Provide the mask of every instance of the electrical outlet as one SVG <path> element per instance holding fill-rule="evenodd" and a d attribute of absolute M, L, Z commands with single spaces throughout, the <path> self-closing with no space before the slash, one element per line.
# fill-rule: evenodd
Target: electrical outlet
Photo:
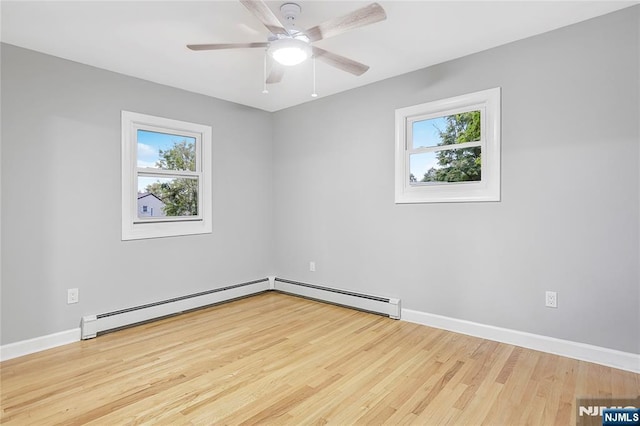
<path fill-rule="evenodd" d="M 557 308 L 557 292 L 553 291 L 546 291 L 545 296 L 545 305 L 546 307 Z"/>
<path fill-rule="evenodd" d="M 73 304 L 78 303 L 79 299 L 79 292 L 77 288 L 67 289 L 67 304 Z"/>
<path fill-rule="evenodd" d="M 314 261 L 310 261 L 309 264 L 309 271 L 311 272 L 315 272 L 316 270 L 316 265 Z"/>

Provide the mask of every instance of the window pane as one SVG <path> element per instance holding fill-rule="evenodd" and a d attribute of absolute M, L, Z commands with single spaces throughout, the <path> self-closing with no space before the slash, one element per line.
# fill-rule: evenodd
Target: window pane
<path fill-rule="evenodd" d="M 431 152 L 427 153 L 415 154 L 410 155 L 410 183 L 423 182 L 426 180 L 423 180 L 428 173 L 434 173 L 429 170 L 435 170 L 435 168 L 439 167 L 437 163 L 436 152 Z"/>
<path fill-rule="evenodd" d="M 473 111 L 463 113 L 439 117 L 426 120 L 416 121 L 412 122 L 412 132 L 413 136 L 412 143 L 412 148 L 430 147 L 469 142 L 480 141 L 481 129 L 480 111 Z"/>
<path fill-rule="evenodd" d="M 174 178 L 160 177 L 138 176 L 138 218 L 155 217 L 198 216 L 198 178 L 188 178 L 178 177 Z"/>
<path fill-rule="evenodd" d="M 156 168 L 168 170 L 177 170 L 196 171 L 195 163 L 196 157 L 196 138 L 181 135 L 162 133 L 138 129 L 137 132 L 137 167 L 146 168 Z"/>
<path fill-rule="evenodd" d="M 470 147 L 472 148 L 452 149 L 426 153 L 414 154 L 410 155 L 410 183 L 415 184 L 423 182 L 456 182 L 477 181 L 481 180 L 481 147 Z"/>

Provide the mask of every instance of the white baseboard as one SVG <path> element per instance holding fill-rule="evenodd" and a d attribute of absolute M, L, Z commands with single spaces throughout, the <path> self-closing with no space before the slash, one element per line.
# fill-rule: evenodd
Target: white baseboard
<path fill-rule="evenodd" d="M 402 320 L 441 329 L 536 350 L 603 365 L 633 372 L 640 373 L 640 354 L 629 353 L 602 347 L 509 329 L 488 325 L 407 309 L 402 309 Z"/>
<path fill-rule="evenodd" d="M 55 333 L 39 337 L 0 346 L 0 361 L 4 361 L 26 355 L 67 344 L 80 341 L 81 328 L 77 328 L 69 330 Z"/>

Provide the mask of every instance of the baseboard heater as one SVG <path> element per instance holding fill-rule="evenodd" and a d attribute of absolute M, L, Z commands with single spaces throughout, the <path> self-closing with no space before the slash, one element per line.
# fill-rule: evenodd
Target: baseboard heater
<path fill-rule="evenodd" d="M 81 321 L 81 339 L 87 339 L 94 338 L 100 333 L 114 330 L 187 311 L 196 309 L 256 294 L 270 290 L 271 288 L 268 278 L 257 280 L 174 298 L 167 300 L 91 316 L 84 316 Z"/>
<path fill-rule="evenodd" d="M 394 298 L 388 298 L 321 286 L 278 278 L 276 276 L 274 284 L 272 289 L 286 293 L 305 297 L 317 300 L 384 315 L 394 319 L 400 319 L 401 311 L 401 306 L 400 299 Z"/>

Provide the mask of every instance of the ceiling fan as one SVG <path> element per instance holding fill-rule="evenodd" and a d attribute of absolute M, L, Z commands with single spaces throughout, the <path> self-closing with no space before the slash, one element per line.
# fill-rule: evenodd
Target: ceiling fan
<path fill-rule="evenodd" d="M 303 62 L 311 56 L 332 66 L 357 76 L 361 75 L 368 70 L 369 66 L 312 45 L 313 42 L 335 36 L 354 29 L 378 22 L 387 18 L 384 10 L 377 2 L 356 10 L 341 17 L 335 18 L 306 30 L 297 29 L 295 22 L 300 13 L 301 9 L 297 3 L 285 3 L 280 8 L 285 21 L 283 26 L 263 0 L 239 0 L 270 32 L 267 42 L 238 43 L 190 44 L 188 48 L 195 51 L 243 48 L 266 48 L 267 54 L 275 60 L 265 83 L 269 84 L 281 82 L 284 72 L 284 66 L 291 66 Z"/>

